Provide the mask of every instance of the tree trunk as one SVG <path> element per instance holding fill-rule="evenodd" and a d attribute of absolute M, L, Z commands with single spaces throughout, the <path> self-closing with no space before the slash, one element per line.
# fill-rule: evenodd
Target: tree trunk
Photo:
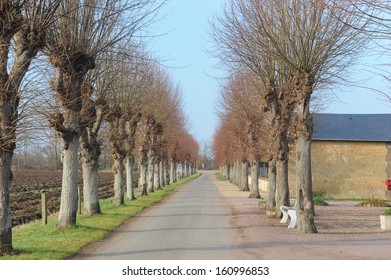
<path fill-rule="evenodd" d="M 176 180 L 175 181 L 176 177 L 176 172 L 175 163 L 173 159 L 170 163 L 170 184 L 174 184 Z"/>
<path fill-rule="evenodd" d="M 89 215 L 100 214 L 101 212 L 99 201 L 98 178 L 98 162 L 87 162 L 83 161 L 82 165 L 83 173 L 83 191 L 84 213 L 85 215 Z"/>
<path fill-rule="evenodd" d="M 269 209 L 276 206 L 276 164 L 274 159 L 273 159 L 269 161 L 269 168 L 268 172 L 269 182 L 269 188 L 267 202 L 267 208 Z"/>
<path fill-rule="evenodd" d="M 246 160 L 242 162 L 241 179 L 241 191 L 249 191 L 248 176 L 249 178 L 248 169 L 248 165 L 249 165 L 247 160 Z"/>
<path fill-rule="evenodd" d="M 78 198 L 77 177 L 78 163 L 78 159 L 79 135 L 72 135 L 68 141 L 67 146 L 63 151 L 63 172 L 62 181 L 61 198 L 60 209 L 57 221 L 57 228 L 61 229 L 67 227 L 76 225 L 76 221 L 78 206 Z"/>
<path fill-rule="evenodd" d="M 81 127 L 80 145 L 79 148 L 79 159 L 82 165 L 83 177 L 83 190 L 84 214 L 87 215 L 100 214 L 101 212 L 99 201 L 99 190 L 98 179 L 99 157 L 101 152 L 99 143 L 97 140 L 97 135 L 92 133 L 91 131 L 87 131 L 86 127 Z"/>
<path fill-rule="evenodd" d="M 284 160 L 277 160 L 276 163 L 276 199 L 277 217 L 280 218 L 282 217 L 282 213 L 280 210 L 280 206 L 289 206 L 290 204 L 289 195 L 288 174 L 288 162 Z"/>
<path fill-rule="evenodd" d="M 164 163 L 165 171 L 165 181 L 166 181 L 165 185 L 169 185 L 170 183 L 170 169 L 168 165 L 168 162 L 169 161 L 165 160 L 165 165 Z"/>
<path fill-rule="evenodd" d="M 134 166 L 134 162 L 132 157 L 131 156 L 127 156 L 126 159 L 126 180 L 127 192 L 127 196 L 129 200 L 135 200 L 136 198 L 134 192 L 133 184 L 134 178 L 133 170 Z"/>
<path fill-rule="evenodd" d="M 154 183 L 153 184 L 155 189 L 157 190 L 161 190 L 162 188 L 161 189 L 160 176 L 160 166 L 159 162 L 158 162 L 154 164 L 154 170 L 153 179 Z"/>
<path fill-rule="evenodd" d="M 166 184 L 166 176 L 165 178 L 166 171 L 166 167 L 165 160 L 161 160 L 159 163 L 159 169 L 160 173 L 159 174 L 161 187 L 164 187 Z"/>
<path fill-rule="evenodd" d="M 183 177 L 188 177 L 189 175 L 189 166 L 187 158 L 184 162 L 184 168 L 183 172 L 184 170 L 183 175 L 184 173 Z"/>
<path fill-rule="evenodd" d="M 124 203 L 124 186 L 123 188 L 124 182 L 124 175 L 123 177 L 124 165 L 122 157 L 121 159 L 115 159 L 114 164 L 114 192 L 113 205 L 117 206 L 125 204 Z"/>
<path fill-rule="evenodd" d="M 154 170 L 155 168 L 154 163 L 154 158 L 152 150 L 148 151 L 148 169 L 147 180 L 148 192 L 152 193 L 155 189 L 154 182 Z"/>
<path fill-rule="evenodd" d="M 147 159 L 145 155 L 143 155 L 141 159 L 140 165 L 139 178 L 139 189 L 140 193 L 139 196 L 144 196 L 148 195 L 147 186 Z"/>
<path fill-rule="evenodd" d="M 314 216 L 315 216 L 313 199 L 312 186 L 311 159 L 311 147 L 312 125 L 312 117 L 308 114 L 306 115 L 298 115 L 298 120 L 301 120 L 302 127 L 307 126 L 307 131 L 297 131 L 296 148 L 296 181 L 297 203 L 297 228 L 298 232 L 309 233 L 318 233 L 314 221 Z"/>
<path fill-rule="evenodd" d="M 0 256 L 11 253 L 12 249 L 12 223 L 10 203 L 10 189 L 12 173 L 11 174 L 12 155 L 12 151 L 7 151 L 1 150 L 0 153 L 1 158 L 0 165 L 0 228 Z"/>
<path fill-rule="evenodd" d="M 251 169 L 251 186 L 249 198 L 261 198 L 261 196 L 259 190 L 259 184 L 258 180 L 259 176 L 259 158 L 257 157 L 255 157 L 252 162 Z"/>
<path fill-rule="evenodd" d="M 297 228 L 298 232 L 307 233 L 318 233 L 314 222 L 315 213 L 314 208 L 312 186 L 311 155 L 311 142 L 313 130 L 313 120 L 310 111 L 310 101 L 314 83 L 314 79 L 311 74 L 304 72 L 293 75 L 291 82 L 296 101 L 295 107 L 296 113 L 295 125 L 296 141 L 296 184 L 297 206 L 296 212 L 297 216 Z"/>
<path fill-rule="evenodd" d="M 240 183 L 241 175 L 241 164 L 239 160 L 237 160 L 236 163 L 235 181 L 235 185 L 239 187 Z"/>

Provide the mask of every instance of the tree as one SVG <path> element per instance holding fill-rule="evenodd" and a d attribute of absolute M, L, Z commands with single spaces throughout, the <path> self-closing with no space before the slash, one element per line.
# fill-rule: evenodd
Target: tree
<path fill-rule="evenodd" d="M 289 205 L 288 166 L 288 158 L 289 154 L 288 137 L 288 130 L 291 119 L 292 105 L 288 102 L 287 97 L 284 93 L 284 81 L 287 79 L 286 72 L 278 58 L 272 54 L 273 46 L 262 35 L 260 31 L 263 27 L 256 9 L 256 5 L 260 5 L 259 1 L 253 1 L 231 0 L 224 10 L 224 14 L 220 17 L 216 18 L 215 23 L 211 23 L 212 29 L 212 37 L 215 43 L 215 54 L 220 60 L 223 66 L 227 67 L 230 72 L 236 73 L 251 71 L 254 75 L 252 82 L 254 89 L 257 93 L 260 106 L 266 119 L 269 123 L 270 137 L 270 166 L 275 166 L 276 173 L 271 175 L 276 177 L 276 189 L 277 195 L 271 194 L 268 202 L 269 206 L 277 205 L 277 210 L 282 205 Z M 272 183 L 270 190 L 275 190 Z"/>
<path fill-rule="evenodd" d="M 12 252 L 12 239 L 11 210 L 9 204 L 9 190 L 12 177 L 11 169 L 13 152 L 15 148 L 16 130 L 18 119 L 18 107 L 20 99 L 19 89 L 33 59 L 44 46 L 46 41 L 46 30 L 53 21 L 55 12 L 60 2 L 55 0 L 51 1 L 47 0 L 34 1 L 18 0 L 2 0 L 0 3 L 0 11 L 1 15 L 0 22 L 0 88 L 0 156 L 1 160 L 0 169 L 0 255 L 6 254 Z"/>
<path fill-rule="evenodd" d="M 63 178 L 60 210 L 56 227 L 61 228 L 76 225 L 77 199 L 77 184 L 76 179 L 78 150 L 80 133 L 80 115 L 82 107 L 82 89 L 84 80 L 88 71 L 96 67 L 96 59 L 98 55 L 117 44 L 122 40 L 130 37 L 144 25 L 150 14 L 155 12 L 155 9 L 149 9 L 154 2 L 153 0 L 121 1 L 109 0 L 110 1 L 96 0 L 83 1 L 79 0 L 62 1 L 58 11 L 60 17 L 48 32 L 49 33 L 47 53 L 50 62 L 55 69 L 55 76 L 52 82 L 52 87 L 61 106 L 51 116 L 50 122 L 54 129 L 61 135 L 63 143 Z"/>
<path fill-rule="evenodd" d="M 289 74 L 289 79 L 287 83 L 287 92 L 295 109 L 294 130 L 296 153 L 296 180 L 298 231 L 311 233 L 317 232 L 314 222 L 314 209 L 312 194 L 311 161 L 311 141 L 313 129 L 312 117 L 310 113 L 310 103 L 312 95 L 316 87 L 323 84 L 329 85 L 342 74 L 345 69 L 350 66 L 364 43 L 362 35 L 355 27 L 360 27 L 363 23 L 360 17 L 356 16 L 354 11 L 355 7 L 351 7 L 348 3 L 339 1 L 303 1 L 297 0 L 282 3 L 274 7 L 275 1 L 270 1 L 268 11 L 258 2 L 257 9 L 262 17 L 265 38 L 273 42 L 274 54 L 280 58 Z M 280 24 L 278 30 L 269 26 L 276 21 Z M 272 18 L 270 12 L 276 12 Z"/>
<path fill-rule="evenodd" d="M 256 198 L 260 198 L 259 187 L 258 189 L 259 166 L 260 157 L 267 153 L 265 145 L 267 137 L 266 126 L 264 115 L 259 104 L 259 98 L 257 89 L 254 82 L 254 76 L 250 73 L 242 73 L 234 74 L 229 80 L 225 89 L 221 91 L 222 97 L 221 105 L 225 111 L 229 112 L 230 120 L 232 124 L 233 132 L 241 141 L 243 149 L 243 156 L 246 162 L 249 162 L 251 169 L 251 182 L 250 197 Z M 243 175 L 243 182 L 247 182 L 247 171 Z"/>
<path fill-rule="evenodd" d="M 315 1 L 293 0 L 288 1 L 274 0 L 261 1 L 257 0 L 246 1 L 240 0 L 231 0 L 225 15 L 226 19 L 220 20 L 222 28 L 215 28 L 214 34 L 220 50 L 219 54 L 228 62 L 237 67 L 247 67 L 257 73 L 266 89 L 265 93 L 266 100 L 282 100 L 270 104 L 270 110 L 277 110 L 275 121 L 282 119 L 291 119 L 290 108 L 294 108 L 295 113 L 293 123 L 296 152 L 296 180 L 298 231 L 303 232 L 317 232 L 314 222 L 314 208 L 312 198 L 312 187 L 310 153 L 312 130 L 313 125 L 310 110 L 310 101 L 315 88 L 321 85 L 329 85 L 341 76 L 346 68 L 351 65 L 359 49 L 363 46 L 364 41 L 360 31 L 365 24 L 355 12 L 356 7 L 345 1 Z M 286 126 L 286 122 L 278 122 L 277 126 L 280 132 Z M 277 173 L 277 189 L 278 185 L 279 170 L 277 157 L 276 161 Z M 279 143 L 283 139 L 277 139 Z"/>

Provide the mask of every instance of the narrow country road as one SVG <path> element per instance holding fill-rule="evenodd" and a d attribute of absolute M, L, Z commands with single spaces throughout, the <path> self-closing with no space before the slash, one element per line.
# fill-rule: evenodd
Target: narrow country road
<path fill-rule="evenodd" d="M 224 204 L 213 181 L 213 172 L 206 172 L 200 177 L 180 187 L 178 191 L 165 201 L 149 208 L 138 216 L 127 222 L 108 238 L 88 247 L 74 259 L 102 259 L 106 260 L 157 259 L 233 259 L 231 248 L 235 234 L 230 226 L 231 208 Z"/>

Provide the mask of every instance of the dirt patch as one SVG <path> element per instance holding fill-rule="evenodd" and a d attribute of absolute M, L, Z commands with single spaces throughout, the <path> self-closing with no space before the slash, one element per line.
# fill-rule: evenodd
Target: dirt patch
<path fill-rule="evenodd" d="M 288 229 L 286 224 L 281 224 L 278 219 L 266 217 L 266 211 L 259 207 L 260 200 L 248 198 L 249 193 L 239 191 L 237 187 L 226 181 L 220 181 L 216 179 L 215 183 L 218 187 L 221 196 L 232 209 L 231 225 L 236 229 L 237 235 L 234 246 L 237 250 L 236 259 L 277 259 L 281 260 L 292 259 L 391 259 L 391 233 L 380 230 L 380 220 L 379 216 L 385 208 L 381 207 L 362 207 L 351 201 L 341 202 L 329 201 L 329 206 L 315 206 L 316 215 L 315 222 L 319 234 L 305 234 L 299 233 L 294 229 Z"/>

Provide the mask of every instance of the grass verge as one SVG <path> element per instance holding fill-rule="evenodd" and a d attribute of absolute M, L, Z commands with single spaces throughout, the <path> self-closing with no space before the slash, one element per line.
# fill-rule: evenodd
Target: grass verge
<path fill-rule="evenodd" d="M 227 180 L 220 172 L 216 172 L 215 175 L 218 180 L 223 181 L 227 181 Z"/>
<path fill-rule="evenodd" d="M 124 205 L 120 206 L 112 206 L 112 198 L 101 200 L 100 203 L 102 214 L 91 216 L 78 216 L 77 221 L 77 226 L 63 230 L 56 230 L 56 214 L 50 217 L 47 225 L 42 225 L 41 221 L 35 221 L 28 224 L 13 228 L 13 246 L 15 253 L 1 257 L 0 260 L 61 260 L 69 258 L 76 254 L 89 244 L 102 239 L 127 220 L 149 206 L 160 201 L 175 190 L 179 186 L 200 176 L 201 172 L 181 180 L 174 184 L 166 186 L 161 190 L 156 191 L 138 199 L 133 201 L 126 201 Z"/>

